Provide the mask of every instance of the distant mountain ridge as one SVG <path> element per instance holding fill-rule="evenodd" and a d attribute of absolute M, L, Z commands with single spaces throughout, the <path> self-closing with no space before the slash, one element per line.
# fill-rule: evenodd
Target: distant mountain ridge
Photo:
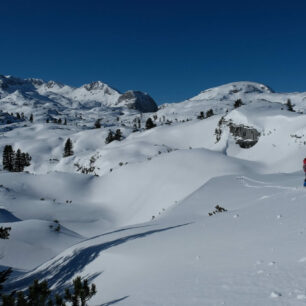
<path fill-rule="evenodd" d="M 23 104 L 27 106 L 36 100 L 42 103 L 50 103 L 54 102 L 54 106 L 71 107 L 78 107 L 90 108 L 107 106 L 105 107 L 125 107 L 143 112 L 153 112 L 157 110 L 156 102 L 148 94 L 138 91 L 129 91 L 124 94 L 104 83 L 100 81 L 98 81 L 83 85 L 79 87 L 74 87 L 53 81 L 45 81 L 35 78 L 23 79 L 11 76 L 0 75 L 0 101 L 21 104 L 16 100 L 24 100 Z M 133 99 L 130 98 L 132 94 Z"/>

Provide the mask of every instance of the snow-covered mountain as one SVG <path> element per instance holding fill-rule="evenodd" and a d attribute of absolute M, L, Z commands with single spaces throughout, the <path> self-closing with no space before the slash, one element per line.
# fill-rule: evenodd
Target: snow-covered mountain
<path fill-rule="evenodd" d="M 67 110 L 78 110 L 84 112 L 100 108 L 111 107 L 109 108 L 120 107 L 126 107 L 138 110 L 142 112 L 149 112 L 156 111 L 157 107 L 155 101 L 146 93 L 129 91 L 123 94 L 100 81 L 90 83 L 77 88 L 51 81 L 47 82 L 39 79 L 22 79 L 10 76 L 6 76 L 0 75 L 0 101 L 2 110 L 12 112 L 17 111 L 27 113 L 32 112 L 37 113 L 45 119 L 50 112 L 62 113 L 67 115 Z M 130 96 L 131 92 L 135 98 L 131 100 Z"/>
<path fill-rule="evenodd" d="M 306 300 L 304 265 L 306 261 L 305 234 L 305 204 L 306 192 L 303 187 L 302 161 L 306 154 L 306 93 L 277 93 L 267 86 L 251 82 L 236 82 L 203 91 L 198 95 L 183 102 L 160 105 L 158 110 L 154 101 L 149 95 L 134 90 L 122 94 L 103 83 L 96 82 L 76 88 L 54 82 L 1 76 L 0 95 L 0 152 L 8 144 L 32 155 L 31 165 L 21 173 L 0 171 L 0 226 L 11 226 L 11 239 L 0 240 L 1 266 L 11 266 L 18 271 L 9 281 L 5 290 L 24 288 L 35 279 L 48 279 L 49 284 L 59 291 L 77 275 L 88 278 L 97 285 L 97 295 L 90 301 L 89 305 L 159 305 L 304 305 Z M 120 129 L 124 138 L 105 143 L 110 129 L 114 132 Z M 64 144 L 68 138 L 72 141 L 74 154 L 63 158 Z M 147 130 L 146 123 L 149 116 L 156 127 Z M 94 128 L 98 119 L 102 128 Z M 28 119 L 31 113 L 34 117 L 33 123 Z"/>

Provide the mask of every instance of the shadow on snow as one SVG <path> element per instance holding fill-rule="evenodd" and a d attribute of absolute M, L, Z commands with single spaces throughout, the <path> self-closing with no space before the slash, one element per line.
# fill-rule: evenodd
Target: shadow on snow
<path fill-rule="evenodd" d="M 55 292 L 61 293 L 67 285 L 65 284 L 69 281 L 84 269 L 84 268 L 98 257 L 100 253 L 108 249 L 125 243 L 129 241 L 145 237 L 157 233 L 189 225 L 189 223 L 179 225 L 153 230 L 148 231 L 123 237 L 107 242 L 75 250 L 72 255 L 58 258 L 51 263 L 48 267 L 40 271 L 33 271 L 21 278 L 13 279 L 6 287 L 4 291 L 21 290 L 29 286 L 35 279 L 42 280 L 46 279 L 50 287 L 54 285 L 56 287 Z M 99 272 L 92 275 L 88 278 L 89 282 L 93 281 L 98 276 L 103 272 Z M 120 299 L 102 305 L 110 305 L 120 301 Z M 121 299 L 127 298 L 125 297 Z"/>

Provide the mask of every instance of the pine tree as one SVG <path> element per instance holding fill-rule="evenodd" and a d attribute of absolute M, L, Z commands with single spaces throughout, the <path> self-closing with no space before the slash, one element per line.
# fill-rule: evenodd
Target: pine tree
<path fill-rule="evenodd" d="M 101 121 L 100 123 L 101 119 L 97 119 L 94 124 L 95 128 L 101 128 Z"/>
<path fill-rule="evenodd" d="M 96 293 L 96 287 L 93 283 L 89 288 L 88 281 L 86 278 L 83 282 L 80 277 L 76 277 L 73 281 L 73 292 L 72 292 L 67 288 L 65 291 L 65 299 L 73 304 L 71 305 L 74 306 L 79 306 L 77 305 L 85 306 L 87 301 L 93 297 Z"/>
<path fill-rule="evenodd" d="M 34 120 L 33 115 L 32 113 L 30 116 L 29 122 L 30 121 L 32 124 L 33 122 L 33 118 Z"/>
<path fill-rule="evenodd" d="M 0 295 L 3 288 L 3 284 L 8 278 L 12 272 L 12 269 L 10 268 L 7 269 L 2 271 L 0 271 Z M 11 229 L 10 227 L 0 227 L 0 239 L 8 239 L 9 237 L 9 233 Z"/>
<path fill-rule="evenodd" d="M 105 143 L 108 144 L 114 140 L 114 134 L 110 129 L 107 138 L 106 136 Z"/>
<path fill-rule="evenodd" d="M 198 115 L 197 119 L 201 119 L 201 120 L 205 118 L 204 112 L 202 111 L 201 110 L 199 117 Z"/>
<path fill-rule="evenodd" d="M 151 118 L 149 117 L 146 122 L 146 129 L 150 129 L 156 127 L 156 126 L 153 122 Z"/>
<path fill-rule="evenodd" d="M 49 123 L 50 119 L 48 117 L 46 120 L 46 123 Z"/>
<path fill-rule="evenodd" d="M 22 154 L 25 154 L 23 153 L 22 153 L 20 149 L 18 149 L 15 155 L 14 166 L 14 171 L 18 172 L 22 172 L 24 169 L 24 161 L 22 159 Z"/>
<path fill-rule="evenodd" d="M 60 117 L 57 122 L 58 124 L 62 124 L 62 119 Z"/>
<path fill-rule="evenodd" d="M 14 169 L 14 165 L 15 153 L 11 145 L 7 145 L 4 147 L 3 154 L 3 168 L 4 170 L 13 171 Z"/>
<path fill-rule="evenodd" d="M 114 136 L 114 140 L 118 140 L 118 141 L 122 140 L 123 136 L 122 137 L 122 133 L 120 129 L 117 129 Z"/>
<path fill-rule="evenodd" d="M 214 114 L 213 109 L 209 109 L 206 113 L 206 116 L 207 118 L 213 116 Z"/>
<path fill-rule="evenodd" d="M 21 118 L 20 114 L 19 113 L 18 111 L 16 114 L 17 119 L 20 120 Z"/>
<path fill-rule="evenodd" d="M 9 233 L 11 229 L 11 227 L 0 227 L 0 239 L 8 239 L 9 237 Z"/>
<path fill-rule="evenodd" d="M 293 106 L 290 99 L 288 99 L 286 104 L 288 112 L 289 111 L 294 112 Z"/>
<path fill-rule="evenodd" d="M 65 125 L 67 125 L 67 119 L 65 117 L 64 124 Z"/>
<path fill-rule="evenodd" d="M 239 99 L 235 101 L 234 104 L 234 108 L 237 108 L 243 105 L 243 103 L 241 99 Z"/>
<path fill-rule="evenodd" d="M 32 159 L 30 155 L 28 154 L 30 153 L 23 153 L 22 151 L 21 155 L 21 159 L 23 167 L 25 167 L 30 166 L 30 162 Z"/>
<path fill-rule="evenodd" d="M 72 155 L 74 154 L 73 150 L 73 146 L 71 141 L 70 138 L 68 138 L 65 144 L 64 148 L 64 152 L 63 157 L 73 156 Z"/>

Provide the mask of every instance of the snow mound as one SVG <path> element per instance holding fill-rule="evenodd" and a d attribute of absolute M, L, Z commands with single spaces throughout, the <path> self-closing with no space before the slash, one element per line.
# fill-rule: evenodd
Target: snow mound
<path fill-rule="evenodd" d="M 263 84 L 252 82 L 243 81 L 241 82 L 235 82 L 208 89 L 203 91 L 198 95 L 190 100 L 213 99 L 229 99 L 229 98 L 244 94 L 248 94 L 273 93 L 274 91 L 269 87 Z"/>

